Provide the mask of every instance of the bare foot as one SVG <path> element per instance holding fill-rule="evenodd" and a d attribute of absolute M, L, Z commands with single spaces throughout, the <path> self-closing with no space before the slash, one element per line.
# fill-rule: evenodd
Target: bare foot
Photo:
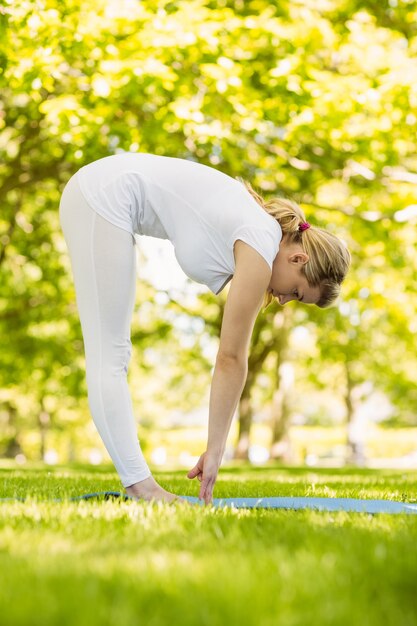
<path fill-rule="evenodd" d="M 173 503 L 190 504 L 186 500 L 166 490 L 159 485 L 151 475 L 150 477 L 133 485 L 125 488 L 127 494 L 136 500 L 155 501 L 161 501 L 169 503 Z"/>

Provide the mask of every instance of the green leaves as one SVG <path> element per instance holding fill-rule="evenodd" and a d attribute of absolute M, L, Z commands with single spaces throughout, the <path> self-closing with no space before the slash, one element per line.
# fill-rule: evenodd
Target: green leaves
<path fill-rule="evenodd" d="M 416 217 L 400 221 L 415 200 L 417 162 L 415 140 L 417 91 L 415 82 L 416 2 L 383 2 L 347 0 L 337 3 L 283 2 L 276 6 L 263 0 L 241 3 L 195 1 L 157 5 L 147 0 L 133 4 L 89 0 L 85 2 L 29 1 L 17 3 L 5 1 L 0 9 L 0 273 L 0 332 L 8 339 L 0 357 L 2 385 L 7 388 L 13 382 L 22 393 L 31 376 L 33 362 L 45 368 L 45 376 L 35 378 L 39 398 L 47 392 L 47 380 L 58 377 L 62 396 L 73 393 L 82 377 L 82 348 L 73 287 L 57 214 L 60 193 L 67 179 L 83 164 L 119 150 L 145 151 L 197 160 L 232 175 L 248 178 L 261 193 L 289 195 L 303 206 L 310 222 L 325 227 L 345 239 L 353 254 L 352 270 L 342 290 L 341 306 L 325 312 L 294 307 L 293 326 L 307 325 L 319 346 L 315 354 L 316 373 L 328 368 L 329 385 L 334 367 L 348 359 L 359 383 L 368 378 L 403 406 L 413 402 L 413 372 L 415 352 Z M 176 344 L 178 397 L 185 397 L 179 372 L 192 366 L 204 373 L 199 383 L 200 393 L 209 382 L 206 359 L 194 348 L 189 352 Z M 205 334 L 216 337 L 222 300 L 200 295 L 200 308 L 190 314 L 206 320 Z M 156 309 L 161 349 L 173 340 L 160 309 Z M 297 354 L 300 380 L 313 372 L 307 355 Z M 77 385 L 59 372 L 78 366 Z M 147 340 L 138 323 L 136 328 L 138 353 Z M 274 315 L 267 315 L 263 332 L 273 327 Z M 82 397 L 86 390 L 80 383 L 77 392 Z M 188 382 L 189 396 L 198 402 Z M 37 414 L 35 403 L 27 414 Z M 63 318 L 70 330 L 62 330 Z"/>

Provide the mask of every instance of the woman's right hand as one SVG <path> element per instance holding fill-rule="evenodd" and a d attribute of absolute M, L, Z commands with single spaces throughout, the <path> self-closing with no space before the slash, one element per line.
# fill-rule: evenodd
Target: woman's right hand
<path fill-rule="evenodd" d="M 209 504 L 212 500 L 214 485 L 216 481 L 221 461 L 217 455 L 210 454 L 207 450 L 200 457 L 196 465 L 188 472 L 187 477 L 191 479 L 197 477 L 201 484 L 199 498 L 205 500 L 205 504 Z"/>

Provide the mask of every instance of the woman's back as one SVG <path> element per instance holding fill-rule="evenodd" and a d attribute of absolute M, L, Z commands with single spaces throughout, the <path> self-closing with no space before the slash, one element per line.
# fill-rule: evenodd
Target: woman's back
<path fill-rule="evenodd" d="M 91 207 L 114 224 L 131 232 L 170 240 L 174 246 L 176 258 L 185 273 L 194 280 L 207 285 L 214 293 L 218 293 L 233 275 L 235 266 L 233 251 L 233 244 L 238 237 L 254 247 L 271 265 L 277 253 L 282 234 L 278 222 L 261 208 L 240 182 L 214 168 L 190 160 L 144 153 L 132 153 L 126 152 L 100 159 L 80 169 L 77 174 L 82 192 Z"/>

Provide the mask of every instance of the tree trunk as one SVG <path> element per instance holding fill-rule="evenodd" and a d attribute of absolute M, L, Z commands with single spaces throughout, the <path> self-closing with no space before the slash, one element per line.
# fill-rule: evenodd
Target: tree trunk
<path fill-rule="evenodd" d="M 46 438 L 49 428 L 51 420 L 50 414 L 46 411 L 42 399 L 41 402 L 41 409 L 38 416 L 38 421 L 40 432 L 40 456 L 41 460 L 45 460 L 46 446 Z"/>
<path fill-rule="evenodd" d="M 346 383 L 346 391 L 345 398 L 347 431 L 346 440 L 347 445 L 346 464 L 358 466 L 364 466 L 366 461 L 365 456 L 365 449 L 363 433 L 363 429 L 359 422 L 359 417 L 356 416 L 362 395 L 362 389 L 363 385 L 359 385 L 354 382 L 349 361 L 345 361 Z"/>
<path fill-rule="evenodd" d="M 74 442 L 74 441 L 71 437 L 68 442 L 67 454 L 68 456 L 68 463 L 73 463 L 77 461 L 76 448 Z"/>
<path fill-rule="evenodd" d="M 266 358 L 272 353 L 276 353 L 279 362 L 282 350 L 287 341 L 286 336 L 291 323 L 289 312 L 282 311 L 275 312 L 271 317 L 261 317 L 256 322 L 252 336 L 250 355 L 248 361 L 248 376 L 241 397 L 239 404 L 239 429 L 238 440 L 234 454 L 234 458 L 241 459 L 249 459 L 250 433 L 253 417 L 252 392 L 254 386 L 258 375 L 262 370 Z M 261 336 L 266 327 L 273 328 L 271 333 Z"/>
<path fill-rule="evenodd" d="M 7 412 L 7 425 L 11 432 L 11 435 L 7 443 L 6 448 L 4 453 L 4 457 L 14 459 L 18 454 L 22 454 L 22 449 L 20 444 L 19 437 L 17 422 L 17 411 L 15 407 L 9 403 L 7 403 L 6 414 Z"/>
<path fill-rule="evenodd" d="M 252 421 L 253 411 L 251 403 L 251 387 L 246 384 L 243 391 L 239 404 L 239 424 L 238 441 L 234 453 L 234 459 L 249 460 L 250 432 Z"/>
<path fill-rule="evenodd" d="M 276 353 L 276 361 L 274 385 L 275 389 L 271 407 L 271 432 L 270 459 L 279 459 L 284 462 L 291 462 L 291 456 L 288 432 L 291 413 L 290 402 L 290 393 L 293 386 L 293 369 L 288 359 L 288 347 L 291 324 L 290 309 L 284 308 L 281 315 L 281 322 L 279 328 L 279 348 Z"/>
<path fill-rule="evenodd" d="M 292 373 L 292 366 L 288 363 L 282 363 L 278 372 L 278 387 L 274 395 L 271 410 L 271 436 L 270 459 L 278 459 L 285 463 L 292 462 L 292 457 L 288 433 L 291 414 L 290 401 L 290 394 L 293 386 Z"/>

